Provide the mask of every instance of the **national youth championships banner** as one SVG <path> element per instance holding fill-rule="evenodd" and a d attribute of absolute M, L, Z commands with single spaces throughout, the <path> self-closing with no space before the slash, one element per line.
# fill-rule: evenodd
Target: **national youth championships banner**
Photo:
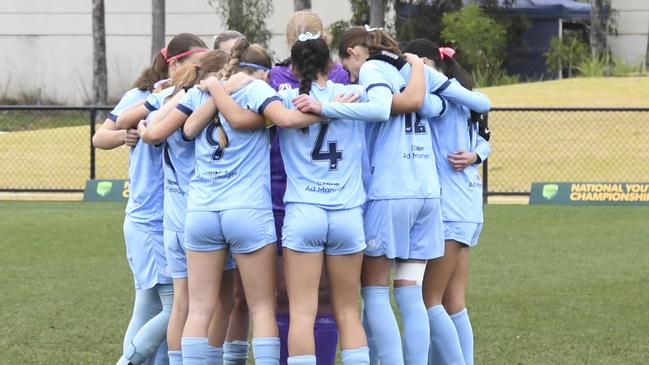
<path fill-rule="evenodd" d="M 571 183 L 543 182 L 541 183 L 533 183 L 529 200 L 529 204 L 554 204 L 577 205 L 649 205 L 649 183 Z"/>

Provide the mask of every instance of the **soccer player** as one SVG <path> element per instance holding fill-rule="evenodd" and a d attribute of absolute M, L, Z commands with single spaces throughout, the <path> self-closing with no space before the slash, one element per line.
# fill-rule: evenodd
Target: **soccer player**
<path fill-rule="evenodd" d="M 325 260 L 334 314 L 341 334 L 342 359 L 344 364 L 369 364 L 368 348 L 358 312 L 357 294 L 360 286 L 360 273 L 365 239 L 362 227 L 362 206 L 365 202 L 361 166 L 364 126 L 363 122 L 351 120 L 333 120 L 315 124 L 303 129 L 279 128 L 279 134 L 288 180 L 284 201 L 287 213 L 282 232 L 284 249 L 284 272 L 287 285 L 291 320 L 288 339 L 289 354 L 288 364 L 316 364 L 316 345 L 314 339 L 314 325 L 318 308 L 318 287 Z M 299 87 L 280 91 L 286 107 L 293 108 L 292 99 L 299 94 L 309 94 L 328 102 L 341 93 L 346 94 L 353 93 L 362 94 L 362 89 L 349 87 L 329 81 L 327 76 L 332 64 L 326 42 L 318 34 L 302 33 L 291 49 L 292 67 L 299 79 Z M 336 358 L 324 353 L 325 359 Z"/>
<path fill-rule="evenodd" d="M 163 179 L 161 160 L 162 148 L 137 142 L 131 151 L 129 162 L 129 198 L 124 225 L 124 232 L 128 262 L 134 277 L 135 287 L 135 301 L 132 317 L 125 335 L 123 354 L 117 364 L 141 364 L 152 355 L 166 335 L 166 329 L 173 298 L 171 279 L 167 276 L 163 241 L 162 214 Z M 118 134 L 117 129 L 132 129 L 134 125 L 119 126 L 118 118 L 127 107 L 142 101 L 150 94 L 159 77 L 168 77 L 185 62 L 194 60 L 205 48 L 204 43 L 195 35 L 184 33 L 173 38 L 166 49 L 160 52 L 156 57 L 151 68 L 144 71 L 139 80 L 142 84 L 125 94 L 110 115 L 115 125 L 101 128 L 96 137 L 99 146 L 109 147 L 115 143 L 114 139 Z"/>
<path fill-rule="evenodd" d="M 417 39 L 407 43 L 406 50 L 423 57 L 426 63 L 448 76 L 450 80 L 436 91 L 448 102 L 444 114 L 430 120 L 431 133 L 437 168 L 442 189 L 442 210 L 444 225 L 445 253 L 443 257 L 428 262 L 424 279 L 424 299 L 428 310 L 431 329 L 431 364 L 473 364 L 473 333 L 465 302 L 469 263 L 469 248 L 476 245 L 483 225 L 482 196 L 482 186 L 477 167 L 490 154 L 489 135 L 476 117 L 476 113 L 483 113 L 489 111 L 490 103 L 486 96 L 472 91 L 473 81 L 469 73 L 464 70 L 454 58 L 455 51 L 447 47 L 440 47 L 429 40 Z"/>
<path fill-rule="evenodd" d="M 317 117 L 284 108 L 274 90 L 265 83 L 271 63 L 270 57 L 263 47 L 240 38 L 233 47 L 231 60 L 224 75 L 229 78 L 234 72 L 243 72 L 256 79 L 230 97 L 217 79 L 212 77 L 209 90 L 221 113 L 217 122 L 201 119 L 187 120 L 183 128 L 186 138 L 196 138 L 196 158 L 195 173 L 190 182 L 185 237 L 188 267 L 189 313 L 183 333 L 182 348 L 184 364 L 201 364 L 205 361 L 208 323 L 214 308 L 226 254 L 229 249 L 233 252 L 240 272 L 253 321 L 253 352 L 256 364 L 277 364 L 279 360 L 279 341 L 275 317 L 275 232 L 271 208 L 268 148 L 268 134 L 261 115 L 250 118 L 240 112 L 242 106 L 271 119 L 298 125 L 318 121 Z M 179 103 L 174 113 L 191 114 L 211 96 L 192 88 Z M 234 102 L 237 113 L 227 114 L 219 100 Z M 247 128 L 237 129 L 243 123 Z"/>
<path fill-rule="evenodd" d="M 167 333 L 167 341 L 169 345 L 169 357 L 171 365 L 182 364 L 181 337 L 188 310 L 187 279 L 187 268 L 184 246 L 184 229 L 189 181 L 194 172 L 194 141 L 183 137 L 182 133 L 183 119 L 163 118 L 176 106 L 179 99 L 185 94 L 184 89 L 189 88 L 205 77 L 217 74 L 227 63 L 229 56 L 221 51 L 212 51 L 203 54 L 196 64 L 185 65 L 175 73 L 170 87 L 150 96 L 145 104 L 146 108 L 157 114 L 148 124 L 142 121 L 138 126 L 138 133 L 144 142 L 155 145 L 163 143 L 163 161 L 165 181 L 164 204 L 164 239 L 168 271 L 173 280 L 174 290 L 174 301 Z M 228 323 L 228 317 L 233 306 L 232 287 L 234 261 L 230 256 L 225 266 L 222 289 L 219 298 L 218 310 L 214 311 L 209 339 L 208 359 L 220 363 L 223 357 L 223 340 Z M 165 106 L 161 109 L 163 102 Z"/>
<path fill-rule="evenodd" d="M 351 80 L 357 80 L 367 91 L 367 102 L 349 104 L 317 102 L 301 94 L 294 103 L 301 111 L 318 113 L 330 118 L 349 118 L 369 121 L 366 132 L 368 167 L 365 184 L 367 190 L 364 223 L 367 244 L 361 278 L 366 330 L 373 339 L 382 364 L 404 364 L 404 358 L 398 326 L 389 301 L 389 279 L 392 262 L 396 260 L 395 297 L 403 319 L 405 364 L 425 364 L 427 360 L 429 331 L 421 287 L 426 261 L 443 255 L 443 243 L 439 185 L 436 173 L 430 135 L 420 115 L 438 116 L 443 106 L 440 97 L 425 92 L 435 90 L 448 79 L 435 71 L 425 72 L 420 59 L 411 68 L 403 58 L 395 40 L 383 30 L 367 27 L 354 27 L 343 34 L 339 51 L 342 63 L 349 72 Z M 399 70 L 409 73 L 412 68 L 411 80 L 426 80 L 413 105 L 395 104 L 391 111 L 391 106 L 407 83 Z"/>
<path fill-rule="evenodd" d="M 329 289 L 326 275 L 322 275 L 319 298 L 318 315 L 315 322 L 316 354 L 318 365 L 333 365 L 335 361 L 336 351 L 338 340 L 338 333 L 334 319 L 331 313 L 331 304 L 329 300 Z M 282 159 L 279 136 L 275 126 L 270 129 L 271 137 L 271 185 L 273 209 L 276 231 L 281 233 L 285 212 L 285 207 L 283 199 L 286 188 L 286 174 Z M 287 22 L 286 31 L 287 44 L 290 48 L 297 42 L 298 36 L 302 33 L 320 34 L 325 41 L 324 27 L 320 18 L 316 13 L 310 10 L 301 10 L 293 14 Z M 278 310 L 277 321 L 280 335 L 281 349 L 281 355 L 280 364 L 286 364 L 288 355 L 288 335 L 289 327 L 288 302 L 283 272 L 282 260 L 278 260 Z M 270 86 L 277 90 L 291 89 L 299 87 L 300 81 L 293 72 L 291 56 L 274 66 L 271 71 L 269 81 Z M 349 84 L 349 76 L 340 63 L 332 63 L 329 72 L 328 78 L 334 82 L 344 84 Z M 278 255 L 282 255 L 282 240 L 280 235 L 277 241 Z"/>

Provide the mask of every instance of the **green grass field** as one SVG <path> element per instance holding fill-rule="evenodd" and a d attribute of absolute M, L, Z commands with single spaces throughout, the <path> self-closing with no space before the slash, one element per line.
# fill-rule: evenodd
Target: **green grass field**
<path fill-rule="evenodd" d="M 635 147 L 644 145 L 644 131 L 649 123 L 649 113 L 525 113 L 493 112 L 490 116 L 490 126 L 493 132 L 493 150 L 490 159 L 490 191 L 527 191 L 532 181 L 649 181 L 649 169 L 638 169 L 649 157 L 649 150 Z M 67 113 L 56 113 L 31 120 L 23 113 L 13 119 L 4 111 L 0 116 L 0 131 L 12 131 L 8 133 L 0 133 L 0 160 L 8 173 L 0 174 L 0 188 L 15 187 L 29 187 L 82 188 L 89 176 L 89 129 L 84 118 Z M 481 90 L 489 96 L 494 107 L 517 106 L 649 106 L 649 77 L 621 77 L 617 78 L 580 78 L 487 88 Z M 125 178 L 129 150 L 122 147 L 112 151 L 97 150 L 97 178 Z M 65 116 L 70 118 L 65 125 Z"/>
<path fill-rule="evenodd" d="M 476 364 L 649 364 L 649 321 L 645 310 L 649 299 L 649 266 L 647 226 L 649 207 L 486 206 L 486 223 L 479 246 L 473 251 L 468 303 L 475 332 Z M 126 263 L 121 232 L 124 204 L 69 202 L 0 202 L 0 250 L 0 293 L 0 347 L 3 351 L 2 364 L 110 364 L 115 362 L 120 352 L 122 337 L 130 315 L 132 296 L 132 280 Z"/>

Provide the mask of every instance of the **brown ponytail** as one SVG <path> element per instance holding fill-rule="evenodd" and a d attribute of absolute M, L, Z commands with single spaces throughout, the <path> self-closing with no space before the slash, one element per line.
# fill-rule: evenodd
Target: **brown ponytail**
<path fill-rule="evenodd" d="M 231 57 L 229 63 L 224 69 L 224 77 L 227 79 L 242 68 L 240 63 L 243 62 L 254 64 L 265 67 L 269 69 L 272 67 L 272 60 L 270 56 L 266 51 L 264 47 L 258 44 L 250 44 L 247 39 L 244 38 L 237 40 L 231 51 Z"/>

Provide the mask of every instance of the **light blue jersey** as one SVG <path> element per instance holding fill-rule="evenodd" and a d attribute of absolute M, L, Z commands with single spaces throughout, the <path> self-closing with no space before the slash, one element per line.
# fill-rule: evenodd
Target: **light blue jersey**
<path fill-rule="evenodd" d="M 191 180 L 187 211 L 219 211 L 238 208 L 255 209 L 271 209 L 269 152 L 270 148 L 268 131 L 265 127 L 253 130 L 239 130 L 232 128 L 220 113 L 219 120 L 228 138 L 228 146 L 222 147 L 218 141 L 218 128 L 216 123 L 211 123 L 195 138 L 195 173 Z M 280 99 L 272 88 L 260 80 L 255 80 L 232 95 L 233 99 L 244 108 L 262 114 L 266 106 L 271 102 Z M 180 101 L 177 108 L 189 115 L 212 96 L 193 87 Z"/>
<path fill-rule="evenodd" d="M 303 129 L 287 128 L 280 128 L 279 133 L 282 156 L 287 175 L 287 186 L 284 198 L 284 203 L 305 203 L 312 204 L 324 209 L 349 209 L 365 204 L 365 194 L 362 181 L 361 162 L 365 123 L 357 120 L 341 119 L 335 120 L 312 124 L 308 127 L 306 133 Z M 356 85 L 343 85 L 328 81 L 325 88 L 313 82 L 310 94 L 318 100 L 329 101 L 339 93 L 364 95 L 362 88 Z M 299 93 L 299 89 L 287 89 L 279 93 L 288 109 L 294 108 L 292 101 Z"/>
<path fill-rule="evenodd" d="M 184 137 L 182 129 L 178 129 L 166 139 L 163 149 L 164 195 L 164 229 L 176 232 L 183 232 L 184 228 L 187 202 L 187 196 L 189 188 L 189 182 L 194 171 L 194 140 L 190 140 Z M 144 105 L 153 112 L 157 111 L 174 92 L 175 87 L 170 87 L 148 97 Z"/>
<path fill-rule="evenodd" d="M 129 157 L 129 197 L 126 209 L 127 216 L 137 229 L 143 232 L 156 233 L 162 233 L 163 210 L 163 183 L 162 160 L 162 147 L 154 146 L 138 141 L 135 147 L 131 149 Z M 119 115 L 135 103 L 147 98 L 151 93 L 137 89 L 126 92 L 118 104 L 109 115 L 111 119 L 116 120 Z"/>
<path fill-rule="evenodd" d="M 135 88 L 124 93 L 122 97 L 118 103 L 114 108 L 109 114 L 108 118 L 112 120 L 112 121 L 116 121 L 118 116 L 125 110 L 130 107 L 134 104 L 138 102 L 147 98 L 151 93 L 147 90 L 142 90 Z"/>
<path fill-rule="evenodd" d="M 462 171 L 455 171 L 448 160 L 448 156 L 461 149 L 472 152 L 477 152 L 482 160 L 486 159 L 490 151 L 490 144 L 479 136 L 477 123 L 471 121 L 469 108 L 456 102 L 461 101 L 469 104 L 481 111 L 489 110 L 489 101 L 484 95 L 462 88 L 454 79 L 442 93 L 448 95 L 447 109 L 442 116 L 430 120 L 431 131 L 433 146 L 435 151 L 436 163 L 442 189 L 442 205 L 443 221 L 478 223 L 483 223 L 482 194 L 482 184 L 477 164 L 470 165 Z"/>
<path fill-rule="evenodd" d="M 417 113 L 390 115 L 392 96 L 405 88 L 406 80 L 394 66 L 384 61 L 370 60 L 361 65 L 359 80 L 367 92 L 368 103 L 322 103 L 322 115 L 331 118 L 348 118 L 369 121 L 366 127 L 366 139 L 369 173 L 366 180 L 367 200 L 418 198 L 436 198 L 440 196 L 440 189 L 435 167 L 434 157 L 428 123 Z M 441 98 L 434 96 L 427 96 L 425 107 L 432 116 L 441 113 L 443 106 Z M 432 89 L 446 80 L 444 76 L 429 80 Z"/>

